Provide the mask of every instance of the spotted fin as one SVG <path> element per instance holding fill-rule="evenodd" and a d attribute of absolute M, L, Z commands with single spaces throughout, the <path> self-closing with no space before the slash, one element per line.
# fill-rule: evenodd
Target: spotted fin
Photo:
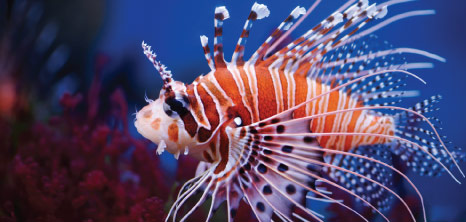
<path fill-rule="evenodd" d="M 310 216 L 318 218 L 316 213 L 311 211 L 305 207 L 305 197 L 308 191 L 315 191 L 314 184 L 316 179 L 310 175 L 318 175 L 321 168 L 317 165 L 311 167 L 309 163 L 305 161 L 288 157 L 280 145 L 275 145 L 264 141 L 258 138 L 254 139 L 254 135 L 250 134 L 251 142 L 244 147 L 244 151 L 248 153 L 242 158 L 244 162 L 238 170 L 239 177 L 245 196 L 257 218 L 261 221 L 270 221 L 274 213 L 278 217 L 293 221 L 293 212 L 294 208 L 299 208 L 309 214 Z M 310 155 L 318 161 L 322 161 L 322 152 L 314 152 Z M 305 170 L 309 164 L 308 170 Z"/>
<path fill-rule="evenodd" d="M 451 154 L 457 161 L 462 162 L 466 161 L 466 154 L 458 147 L 452 147 L 450 143 L 446 142 L 440 141 L 436 135 L 436 132 L 429 130 L 428 127 L 419 116 L 408 112 L 401 112 L 395 116 L 397 122 L 396 133 L 401 137 L 414 141 L 422 147 L 402 142 L 395 143 L 391 148 L 395 154 L 399 155 L 405 165 L 421 175 L 434 176 L 438 176 L 445 172 L 445 168 L 437 162 L 435 161 L 434 157 L 439 160 L 449 169 L 451 169 L 455 166 L 453 161 L 448 152 L 444 149 L 443 145 L 445 144 Z M 409 109 L 419 114 L 427 115 L 436 110 L 435 105 L 441 98 L 441 96 L 435 95 L 416 104 Z M 431 117 L 430 119 L 440 124 L 437 118 Z M 429 153 L 421 152 L 421 148 L 427 150 Z M 441 137 L 442 141 L 447 137 Z"/>
<path fill-rule="evenodd" d="M 253 139 L 268 147 L 272 147 L 276 145 L 293 147 L 293 150 L 299 150 L 305 153 L 298 155 L 306 157 L 306 150 L 308 155 L 312 153 L 311 150 L 324 152 L 330 155 L 340 154 L 355 157 L 362 163 L 377 164 L 387 168 L 403 177 L 417 192 L 422 203 L 422 197 L 417 189 L 408 177 L 395 168 L 390 164 L 380 160 L 357 153 L 337 150 L 319 146 L 319 144 L 306 144 L 306 142 L 312 142 L 316 137 L 337 136 L 348 136 L 355 135 L 392 138 L 391 142 L 383 145 L 403 144 L 407 150 L 417 155 L 423 156 L 427 159 L 431 158 L 430 163 L 435 163 L 438 167 L 443 169 L 448 172 L 453 179 L 458 180 L 444 163 L 452 165 L 456 163 L 455 159 L 461 159 L 465 157 L 455 151 L 451 152 L 445 147 L 435 128 L 427 118 L 420 113 L 427 111 L 424 106 L 418 105 L 410 109 L 392 106 L 371 106 L 347 109 L 298 118 L 294 117 L 295 111 L 311 101 L 309 100 L 257 123 L 255 123 L 248 127 L 246 131 L 254 135 Z M 438 140 L 439 145 L 438 153 L 443 153 L 442 156 L 436 155 L 434 150 L 435 146 L 428 147 L 432 144 L 423 144 L 424 142 L 416 137 L 404 138 L 408 135 L 400 135 L 398 130 L 396 135 L 387 135 L 371 133 L 354 133 L 350 132 L 318 133 L 311 132 L 310 125 L 312 119 L 328 115 L 334 115 L 341 112 L 351 112 L 359 110 L 374 110 L 381 109 L 393 111 L 399 111 L 399 115 L 393 115 L 397 123 L 401 122 L 402 117 L 407 117 L 407 123 L 414 119 L 416 123 L 423 121 L 429 126 L 418 130 Z M 389 188 L 389 182 L 380 177 L 373 177 L 372 172 L 362 174 L 352 168 L 352 164 L 331 164 L 315 161 L 311 158 L 307 157 L 306 161 L 322 166 L 332 168 L 343 173 L 346 177 L 335 177 L 338 183 L 334 184 L 328 183 L 333 186 L 348 193 L 361 200 L 386 219 L 384 215 L 377 207 L 383 208 L 389 203 L 378 203 L 377 201 L 383 200 L 388 200 L 384 194 L 373 197 L 363 198 L 357 194 L 357 190 L 350 183 L 347 188 L 337 185 L 342 182 L 343 178 L 347 178 L 350 174 L 360 179 L 368 180 L 371 184 L 375 184 L 401 201 L 414 220 L 415 218 L 410 208 L 404 200 L 395 192 Z M 365 77 L 360 77 L 336 87 L 329 91 L 318 96 L 312 99 L 317 99 L 341 88 L 356 82 Z M 288 154 L 288 160 L 295 160 L 297 155 Z M 383 74 L 384 72 L 370 74 L 374 76 Z M 426 164 L 425 169 L 432 167 L 433 165 Z M 435 134 L 427 130 L 430 127 Z M 374 200 L 376 201 L 374 204 L 369 203 Z M 387 150 L 394 148 L 384 148 Z M 402 159 L 404 155 L 400 155 Z"/>
<path fill-rule="evenodd" d="M 364 217 L 344 203 L 340 202 L 316 189 L 316 181 L 320 181 L 348 193 L 383 215 L 374 204 L 372 204 L 355 191 L 354 187 L 347 188 L 326 178 L 321 174 L 323 167 L 330 167 L 345 173 L 351 173 L 359 179 L 366 178 L 372 183 L 377 183 L 376 181 L 358 173 L 353 169 L 346 169 L 324 162 L 323 155 L 329 150 L 320 147 L 315 136 L 311 135 L 309 129 L 309 121 L 302 121 L 298 124 L 289 125 L 283 116 L 281 119 L 273 119 L 264 121 L 248 126 L 235 128 L 231 131 L 234 143 L 238 145 L 233 148 L 232 157 L 237 161 L 237 173 L 241 187 L 245 197 L 259 221 L 269 221 L 274 214 L 278 217 L 292 221 L 301 216 L 294 213 L 298 209 L 313 220 L 322 221 L 322 216 L 317 212 L 312 211 L 306 207 L 306 196 L 309 191 L 321 198 L 340 205 L 366 220 Z M 383 189 L 388 189 L 385 185 Z"/>
<path fill-rule="evenodd" d="M 361 196 L 362 197 L 382 211 L 387 211 L 390 207 L 393 200 L 393 195 L 382 187 L 349 173 L 342 172 L 330 167 L 325 167 L 324 170 L 328 176 L 346 188 Z M 352 156 L 338 154 L 336 155 L 328 155 L 325 159 L 333 165 L 342 167 L 351 171 L 357 172 L 374 179 L 386 186 L 392 188 L 393 172 L 389 169 L 374 162 L 364 161 L 363 159 Z M 392 163 L 392 155 L 389 149 L 384 145 L 374 145 L 370 146 L 363 146 L 355 148 L 348 152 L 373 158 L 384 162 L 391 165 Z"/>

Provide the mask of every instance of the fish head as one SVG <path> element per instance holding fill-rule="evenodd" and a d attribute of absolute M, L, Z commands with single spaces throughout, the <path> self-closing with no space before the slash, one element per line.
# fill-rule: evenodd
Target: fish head
<path fill-rule="evenodd" d="M 156 152 L 160 154 L 165 150 L 175 155 L 176 159 L 181 152 L 187 154 L 187 150 L 190 145 L 195 143 L 195 139 L 185 129 L 182 117 L 188 113 L 190 108 L 189 100 L 187 96 L 185 83 L 176 81 L 171 82 L 169 90 L 163 88 L 161 91 L 158 99 L 154 101 L 147 99 L 148 104 L 139 111 L 136 115 L 135 126 L 138 132 L 144 137 L 159 145 Z"/>

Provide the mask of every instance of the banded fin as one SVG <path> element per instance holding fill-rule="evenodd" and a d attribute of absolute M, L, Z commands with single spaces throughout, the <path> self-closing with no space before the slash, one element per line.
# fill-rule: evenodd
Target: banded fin
<path fill-rule="evenodd" d="M 245 64 L 244 63 L 244 55 L 245 45 L 254 21 L 262 19 L 269 16 L 270 12 L 266 6 L 262 4 L 254 3 L 254 4 L 251 9 L 251 11 L 245 24 L 244 25 L 243 30 L 237 44 L 231 59 L 232 63 L 239 65 Z"/>
<path fill-rule="evenodd" d="M 306 13 L 306 9 L 302 7 L 298 6 L 290 13 L 290 14 L 272 33 L 265 41 L 253 54 L 249 60 L 249 63 L 253 64 L 257 61 L 261 62 L 263 58 L 267 55 L 267 52 L 272 45 L 274 43 L 281 37 L 283 33 L 291 28 L 302 15 Z"/>
<path fill-rule="evenodd" d="M 354 13 L 349 14 L 345 11 L 344 13 L 337 11 L 295 41 L 291 43 L 287 46 L 267 59 L 266 64 L 271 64 L 273 60 L 280 58 L 285 60 L 291 59 L 294 61 L 298 60 L 297 63 L 307 63 L 311 57 L 313 62 L 319 61 L 322 55 L 329 51 L 330 47 L 336 39 L 344 31 L 352 24 L 364 17 L 366 17 L 370 14 L 366 13 L 372 8 L 367 5 L 367 1 L 361 1 L 361 2 L 350 7 L 350 9 L 354 8 Z M 336 33 L 332 33 L 328 34 L 332 29 L 338 27 L 343 21 L 344 25 L 339 28 Z M 325 42 L 319 43 L 320 39 L 324 40 L 329 39 Z"/>
<path fill-rule="evenodd" d="M 214 39 L 214 55 L 215 67 L 226 67 L 226 63 L 224 59 L 223 42 L 223 21 L 229 18 L 229 13 L 225 6 L 220 6 L 215 8 L 215 17 L 214 24 L 215 28 Z"/>
<path fill-rule="evenodd" d="M 316 26 L 284 48 L 275 53 L 259 64 L 265 66 L 273 66 L 276 68 L 285 69 L 292 74 L 296 74 L 309 75 L 316 79 L 318 74 L 322 74 L 321 67 L 331 68 L 337 70 L 339 65 L 332 65 L 325 61 L 325 57 L 329 56 L 340 48 L 349 44 L 372 33 L 371 29 L 361 31 L 361 35 L 356 35 L 365 25 L 371 21 L 382 18 L 387 15 L 388 11 L 387 7 L 396 4 L 405 2 L 407 1 L 390 1 L 377 5 L 375 4 L 369 5 L 368 1 L 359 1 L 355 4 L 350 1 Z M 384 57 L 387 55 L 402 53 L 411 53 L 418 54 L 444 61 L 441 57 L 422 51 L 423 50 L 399 48 L 400 49 L 392 49 L 381 53 L 386 55 L 376 55 L 376 57 Z M 376 25 L 384 26 L 400 19 L 418 15 L 425 15 L 432 14 L 427 10 L 425 11 L 415 11 L 392 18 L 389 23 L 381 22 Z M 433 65 L 428 64 L 399 64 L 399 69 L 412 68 L 428 68 Z M 355 64 L 351 60 L 356 58 L 347 57 L 337 62 L 348 64 Z M 358 76 L 373 72 L 373 69 L 357 71 Z M 257 58 L 253 55 L 250 60 L 252 64 Z M 396 64 L 391 63 L 390 67 L 395 68 Z M 381 68 L 389 69 L 388 65 Z M 352 26 L 358 26 L 352 30 Z"/>
<path fill-rule="evenodd" d="M 208 43 L 208 37 L 204 35 L 201 35 L 200 38 L 202 47 L 203 47 L 204 54 L 209 67 L 212 71 L 215 70 L 215 66 L 213 61 L 211 57 L 210 49 Z"/>

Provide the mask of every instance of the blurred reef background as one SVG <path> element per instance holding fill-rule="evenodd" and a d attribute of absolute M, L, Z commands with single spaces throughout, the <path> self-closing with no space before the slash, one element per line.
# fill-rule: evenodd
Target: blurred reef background
<path fill-rule="evenodd" d="M 145 105 L 144 94 L 153 99 L 157 98 L 161 85 L 159 75 L 142 53 L 141 45 L 142 39 L 150 44 L 161 60 L 173 73 L 176 80 L 190 83 L 198 76 L 209 71 L 199 40 L 200 34 L 213 38 L 213 14 L 215 6 L 226 5 L 232 17 L 224 23 L 225 56 L 229 59 L 253 1 L 159 1 L 91 0 L 69 1 L 47 0 L 0 0 L 0 221 L 162 221 L 183 182 L 191 178 L 198 162 L 183 156 L 177 162 L 167 151 L 161 156 L 155 155 L 155 145 L 144 139 L 137 133 L 133 125 L 134 113 Z M 415 71 L 429 83 L 424 86 L 412 80 L 407 88 L 420 90 L 421 98 L 407 99 L 402 105 L 409 106 L 420 100 L 436 94 L 444 95 L 436 114 L 443 122 L 443 135 L 460 147 L 466 147 L 466 55 L 466 1 L 419 0 L 390 7 L 388 16 L 416 9 L 434 9 L 438 14 L 431 16 L 409 18 L 376 32 L 381 40 L 386 40 L 395 46 L 419 48 L 446 57 L 447 63 L 434 62 L 435 68 Z M 451 178 L 445 175 L 435 178 L 420 177 L 410 174 L 424 197 L 429 221 L 466 221 L 466 187 L 455 183 Z M 256 23 L 252 30 L 246 49 L 246 56 L 252 53 L 297 4 L 308 8 L 314 1 L 300 0 L 265 0 L 260 2 L 268 5 L 272 16 Z M 328 0 L 323 2 L 291 36 L 297 37 L 341 5 L 344 0 Z M 323 206 L 322 211 L 329 211 L 333 221 L 340 221 L 347 212 L 333 206 Z M 415 207 L 420 203 L 401 182 L 397 188 L 405 199 Z M 390 217 L 397 221 L 410 221 L 410 217 L 399 214 L 401 207 L 395 203 Z M 250 211 L 243 205 L 237 217 L 238 221 L 254 221 Z M 214 220 L 222 221 L 222 216 L 216 216 Z M 195 213 L 206 213 L 202 209 Z M 466 170 L 464 162 L 461 169 Z"/>

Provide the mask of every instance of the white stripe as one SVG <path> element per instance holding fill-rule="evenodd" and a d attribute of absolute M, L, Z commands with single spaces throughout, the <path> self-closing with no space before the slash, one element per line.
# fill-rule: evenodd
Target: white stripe
<path fill-rule="evenodd" d="M 365 119 L 367 112 L 367 110 L 363 110 L 359 116 L 356 122 L 356 123 L 355 127 L 354 132 L 363 132 L 360 129 L 360 128 L 362 124 Z M 358 136 L 353 136 L 353 138 L 352 142 L 351 147 L 355 147 L 356 145 L 360 143 L 361 137 L 360 135 L 356 135 Z"/>
<path fill-rule="evenodd" d="M 317 96 L 317 84 L 316 80 L 312 80 L 312 96 L 311 94 L 312 98 L 313 98 Z M 317 101 L 313 101 L 312 104 L 312 110 L 311 115 L 317 114 L 316 105 L 317 105 Z"/>
<path fill-rule="evenodd" d="M 341 132 L 348 132 L 348 128 L 350 125 L 351 121 L 353 117 L 354 111 L 350 112 L 345 112 L 344 115 L 345 116 L 340 127 L 341 127 Z M 350 96 L 347 97 L 349 97 L 348 108 L 352 108 L 356 107 L 358 101 Z M 341 142 L 341 147 L 345 148 L 346 140 L 347 137 L 343 137 L 343 139 Z M 345 96 L 347 96 L 345 92 Z"/>
<path fill-rule="evenodd" d="M 339 113 L 333 116 L 335 116 L 335 117 L 333 122 L 331 131 L 329 132 L 339 132 L 339 127 L 341 124 L 340 119 L 341 121 L 342 115 L 343 114 Z M 335 110 L 339 110 L 343 108 L 344 108 L 346 101 L 346 96 L 341 94 L 341 91 L 338 91 L 338 98 L 337 109 Z M 342 146 L 337 146 L 335 143 L 336 139 L 340 136 L 331 136 L 328 141 L 331 144 L 335 144 L 336 147 L 340 148 Z"/>
<path fill-rule="evenodd" d="M 281 59 L 279 59 L 275 61 L 268 67 L 269 73 L 270 73 L 272 78 L 273 84 L 275 91 L 276 100 L 277 104 L 277 113 L 280 113 L 284 111 L 283 96 L 283 94 L 281 82 L 278 67 L 277 69 L 276 66 L 277 64 L 279 68 L 280 64 L 281 66 Z"/>
<path fill-rule="evenodd" d="M 312 91 L 315 90 L 315 86 L 314 88 L 313 83 L 315 81 L 310 80 L 312 79 L 307 77 L 306 79 L 307 83 L 307 88 L 308 88 L 306 97 L 306 101 L 310 100 L 312 97 Z M 310 109 L 314 102 L 310 103 L 307 103 L 306 105 L 305 114 L 308 116 L 312 115 L 312 113 L 310 113 Z"/>
<path fill-rule="evenodd" d="M 202 118 L 202 120 L 203 118 L 205 123 L 203 123 L 194 111 L 195 110 L 191 109 L 191 113 L 197 123 L 202 126 L 208 130 L 212 129 L 211 128 L 210 122 L 205 113 L 205 110 L 204 105 L 200 96 L 199 95 L 197 88 L 198 84 L 199 86 L 198 82 L 195 81 L 193 84 L 194 86 L 194 93 L 195 97 L 198 102 L 199 109 L 201 110 Z"/>
<path fill-rule="evenodd" d="M 320 98 L 319 105 L 319 109 L 318 113 L 323 113 L 327 112 L 327 110 L 329 102 L 329 94 L 327 94 L 327 95 Z M 324 132 L 325 128 L 325 123 L 326 117 L 324 116 L 320 118 L 319 117 L 317 132 Z M 322 84 L 322 94 L 330 90 L 326 89 L 328 88 L 328 86 Z"/>
<path fill-rule="evenodd" d="M 222 106 L 219 101 L 217 97 L 209 90 L 205 83 L 201 83 L 201 87 L 203 87 L 212 99 L 215 104 L 217 112 L 218 112 L 219 118 L 219 122 L 223 122 L 223 121 L 225 117 L 225 113 L 226 113 L 222 107 Z"/>
<path fill-rule="evenodd" d="M 255 70 L 255 66 L 254 64 L 250 64 L 247 61 L 243 67 L 243 68 L 248 78 L 251 92 L 250 92 L 253 99 L 254 104 L 252 116 L 253 116 L 253 122 L 255 122 L 259 121 L 259 117 L 258 98 L 258 90 L 256 74 Z"/>
<path fill-rule="evenodd" d="M 243 80 L 242 80 L 240 72 L 237 66 L 232 64 L 228 64 L 227 67 L 228 71 L 229 70 L 233 77 L 237 86 L 239 92 L 242 98 L 242 102 L 243 104 L 249 112 L 250 114 L 250 121 L 253 122 L 253 111 L 251 106 L 252 105 L 248 103 L 246 93 L 247 93 L 245 87 Z"/>
<path fill-rule="evenodd" d="M 290 75 L 289 71 L 289 67 L 292 65 L 291 60 L 287 60 L 287 63 L 285 68 L 284 73 L 287 83 L 287 92 L 288 102 L 287 100 L 288 109 L 294 106 L 294 89 L 296 88 L 295 85 L 294 79 L 292 75 Z"/>
<path fill-rule="evenodd" d="M 230 98 L 217 81 L 212 71 L 212 75 L 209 75 L 207 76 L 211 83 L 216 87 L 223 97 L 224 98 L 228 101 L 228 105 L 227 103 L 225 108 L 224 106 L 222 110 L 225 110 L 226 113 L 227 108 L 231 106 L 234 106 L 235 104 L 231 98 Z"/>

